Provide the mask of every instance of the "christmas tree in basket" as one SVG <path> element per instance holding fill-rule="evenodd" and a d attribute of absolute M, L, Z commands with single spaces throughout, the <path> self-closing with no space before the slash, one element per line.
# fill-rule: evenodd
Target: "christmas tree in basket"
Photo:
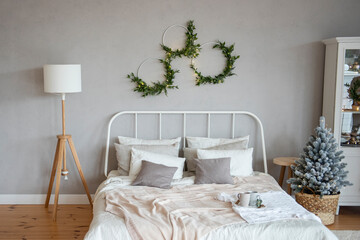
<path fill-rule="evenodd" d="M 294 173 L 294 178 L 289 179 L 287 182 L 291 184 L 291 188 L 296 192 L 300 192 L 304 189 L 304 193 L 314 193 L 321 196 L 326 195 L 332 195 L 339 194 L 341 188 L 348 185 L 353 185 L 345 179 L 349 171 L 345 171 L 346 162 L 345 164 L 340 161 L 344 158 L 343 151 L 337 151 L 338 145 L 330 129 L 325 128 L 325 119 L 322 115 L 320 118 L 320 125 L 315 130 L 315 134 L 310 137 L 309 141 L 304 149 L 304 153 L 301 155 L 299 160 L 295 161 L 296 165 L 291 166 Z"/>
<path fill-rule="evenodd" d="M 318 216 L 324 225 L 329 225 L 334 223 L 335 219 L 335 214 L 338 203 L 341 188 L 348 185 L 353 185 L 345 179 L 349 171 L 345 171 L 346 163 L 341 162 L 344 156 L 342 151 L 337 151 L 338 145 L 330 129 L 325 128 L 325 118 L 320 116 L 320 125 L 315 130 L 315 135 L 311 136 L 304 149 L 304 153 L 300 155 L 300 159 L 295 161 L 295 165 L 291 167 L 294 173 L 294 178 L 289 179 L 287 182 L 291 184 L 291 188 L 296 192 L 295 197 L 297 202 L 305 208 Z"/>

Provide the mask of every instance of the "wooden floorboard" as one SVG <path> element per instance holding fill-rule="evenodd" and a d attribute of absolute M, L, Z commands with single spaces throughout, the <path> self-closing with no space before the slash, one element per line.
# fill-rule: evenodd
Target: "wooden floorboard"
<path fill-rule="evenodd" d="M 360 230 L 360 207 L 356 207 L 342 206 L 344 207 L 340 207 L 340 211 L 338 216 L 335 217 L 335 223 L 331 225 L 326 226 L 332 230 Z"/>
<path fill-rule="evenodd" d="M 88 205 L 60 205 L 58 209 L 57 222 L 52 222 L 52 205 L 49 206 L 49 209 L 44 208 L 44 205 L 0 205 L 0 240 L 6 239 L 10 240 L 15 239 L 29 240 L 36 239 L 40 240 L 45 239 L 59 239 L 63 240 L 76 239 L 83 239 L 87 231 L 92 218 L 92 208 Z M 335 224 L 327 226 L 330 230 L 360 230 L 360 207 L 341 207 L 339 216 L 336 216 Z"/>
<path fill-rule="evenodd" d="M 62 205 L 58 206 L 57 219 L 56 223 L 52 221 L 52 205 L 50 205 L 48 210 L 43 205 L 0 205 L 0 239 L 7 239 L 9 240 L 14 239 L 31 240 L 40 239 L 38 240 L 47 239 L 57 239 L 61 240 L 78 239 L 83 239 L 87 231 L 92 218 L 92 210 L 90 205 Z"/>

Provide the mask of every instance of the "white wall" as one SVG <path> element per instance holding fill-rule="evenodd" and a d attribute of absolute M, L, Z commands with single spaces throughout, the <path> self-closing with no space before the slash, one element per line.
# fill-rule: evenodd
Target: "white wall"
<path fill-rule="evenodd" d="M 57 136 L 61 131 L 60 98 L 43 92 L 42 66 L 46 64 L 63 63 L 82 63 L 83 93 L 67 95 L 67 132 L 72 134 L 85 175 L 92 193 L 103 179 L 103 159 L 107 120 L 118 110 L 248 110 L 258 115 L 264 124 L 269 162 L 276 156 L 298 155 L 315 126 L 321 113 L 324 55 L 322 39 L 340 36 L 360 36 L 359 1 L 318 0 L 314 1 L 279 0 L 261 1 L 229 0 L 224 1 L 208 0 L 163 1 L 67 0 L 62 1 L 48 0 L 30 0 L 24 1 L 0 0 L 0 194 L 35 194 L 46 193 Z M 126 78 L 127 74 L 137 69 L 142 60 L 148 57 L 163 57 L 159 46 L 163 32 L 169 25 L 184 24 L 191 19 L 195 20 L 200 43 L 219 39 L 235 45 L 235 51 L 242 56 L 236 63 L 236 76 L 230 78 L 222 85 L 196 87 L 186 59 L 176 60 L 173 65 L 181 70 L 175 80 L 181 89 L 168 92 L 169 96 L 141 98 L 139 94 L 132 92 L 134 85 Z M 197 62 L 204 73 L 217 73 L 224 64 L 221 55 L 206 48 Z M 61 186 L 61 193 L 84 193 L 73 163 L 69 160 L 70 179 Z M 145 80 L 150 81 L 161 75 L 161 65 L 150 61 L 143 69 L 142 74 Z M 174 29 L 167 37 L 168 42 L 180 47 L 183 33 L 181 29 Z M 278 177 L 279 168 L 269 165 L 274 176 Z"/>

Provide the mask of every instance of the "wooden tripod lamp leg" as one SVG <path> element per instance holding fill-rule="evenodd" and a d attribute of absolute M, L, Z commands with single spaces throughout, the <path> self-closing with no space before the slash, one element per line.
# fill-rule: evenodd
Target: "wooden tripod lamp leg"
<path fill-rule="evenodd" d="M 54 160 L 52 168 L 50 180 L 45 203 L 45 208 L 47 208 L 48 207 L 51 194 L 54 180 L 59 157 L 59 151 L 60 139 L 58 139 L 58 140 L 55 153 Z"/>
<path fill-rule="evenodd" d="M 53 211 L 53 219 L 54 223 L 56 221 L 57 211 L 58 200 L 59 196 L 59 192 L 61 176 L 61 168 L 63 160 L 64 149 L 66 146 L 65 144 L 66 140 L 64 139 L 60 139 L 59 153 L 59 157 L 57 167 L 56 180 L 55 191 L 55 195 Z"/>
<path fill-rule="evenodd" d="M 78 155 L 77 155 L 75 147 L 71 137 L 66 140 L 68 140 L 71 151 L 76 165 L 80 176 L 86 192 L 88 199 L 90 203 L 91 207 L 93 207 L 92 202 L 92 201 L 87 184 L 82 171 L 79 159 L 78 160 Z"/>

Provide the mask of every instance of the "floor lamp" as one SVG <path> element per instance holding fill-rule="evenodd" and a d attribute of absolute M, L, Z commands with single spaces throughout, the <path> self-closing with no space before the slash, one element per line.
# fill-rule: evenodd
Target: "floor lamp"
<path fill-rule="evenodd" d="M 62 102 L 62 134 L 57 136 L 57 145 L 53 164 L 51 174 L 47 195 L 45 203 L 45 208 L 48 207 L 53 185 L 54 180 L 56 176 L 55 194 L 53 214 L 53 221 L 56 221 L 61 175 L 67 180 L 68 171 L 66 167 L 66 142 L 68 142 L 71 152 L 89 200 L 91 206 L 92 206 L 92 202 L 88 187 L 84 177 L 78 157 L 71 135 L 65 134 L 65 93 L 72 93 L 81 92 L 81 65 L 68 65 L 46 65 L 43 67 L 44 73 L 44 92 L 61 94 Z"/>

